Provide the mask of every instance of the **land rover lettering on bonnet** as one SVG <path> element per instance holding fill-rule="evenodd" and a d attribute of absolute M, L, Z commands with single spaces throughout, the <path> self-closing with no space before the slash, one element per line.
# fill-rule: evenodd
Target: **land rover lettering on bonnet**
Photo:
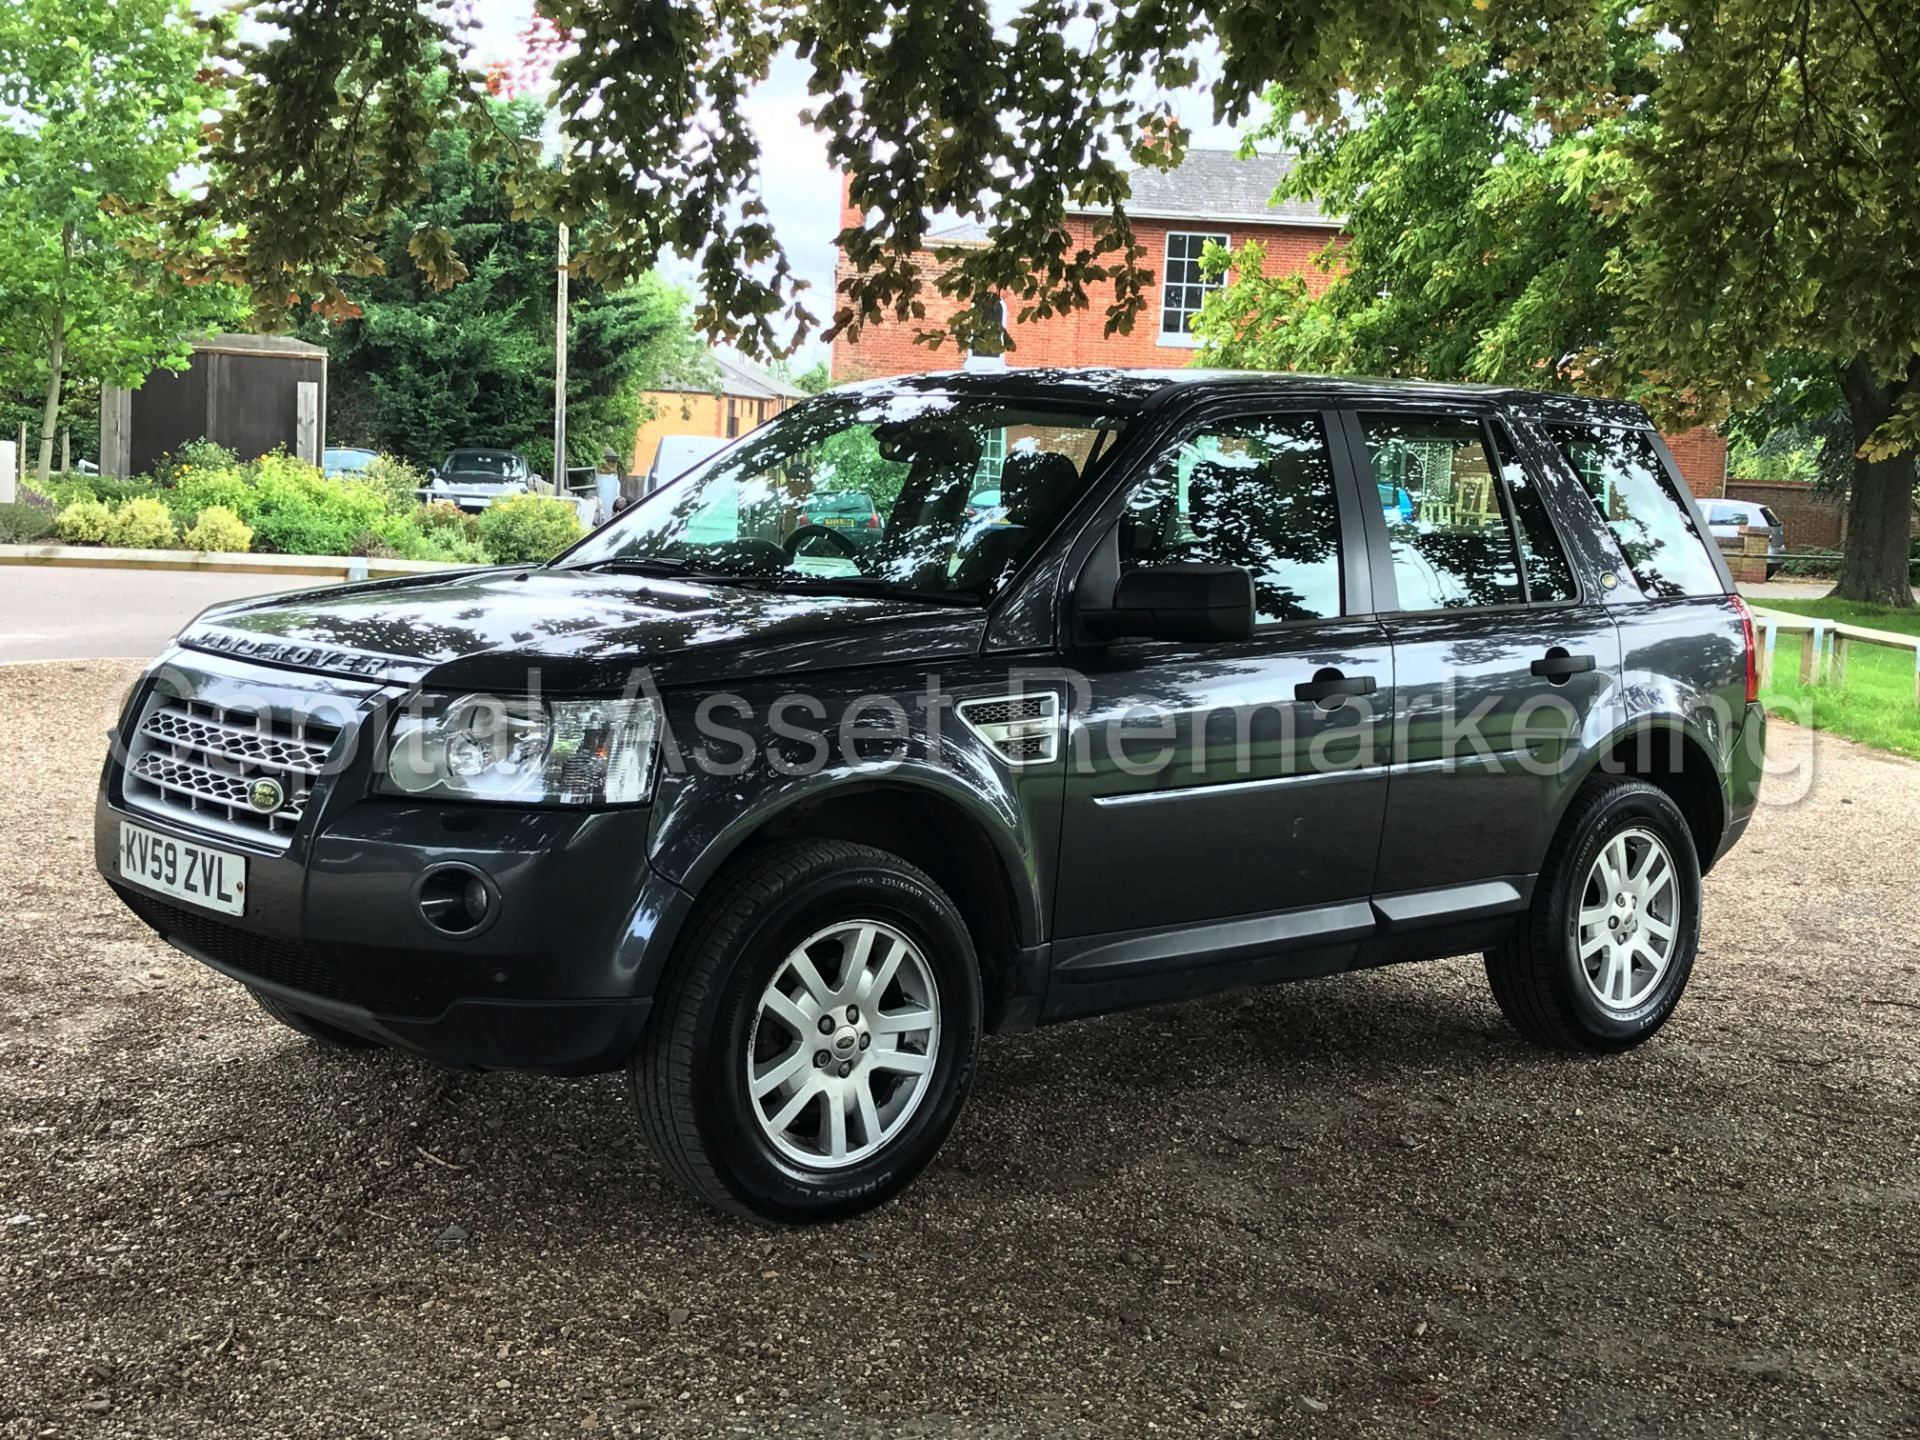
<path fill-rule="evenodd" d="M 1566 1051 L 1617 1052 L 1652 1037 L 1679 1003 L 1699 954 L 1701 875 L 1741 837 L 1756 804 L 1763 732 L 1751 622 L 1663 443 L 1637 408 L 1523 391 L 1269 375 L 1035 370 L 924 376 L 844 387 L 800 404 L 639 501 L 551 564 L 440 572 L 220 605 L 187 627 L 131 692 L 99 785 L 96 856 L 104 880 L 160 936 L 251 990 L 268 1016 L 326 1047 L 401 1049 L 459 1066 L 571 1075 L 627 1070 L 642 1130 L 687 1190 L 728 1212 L 773 1224 L 835 1219 L 884 1201 L 927 1168 L 962 1111 L 984 1035 L 1248 986 L 1477 951 L 1499 1008 L 1526 1038 Z"/>

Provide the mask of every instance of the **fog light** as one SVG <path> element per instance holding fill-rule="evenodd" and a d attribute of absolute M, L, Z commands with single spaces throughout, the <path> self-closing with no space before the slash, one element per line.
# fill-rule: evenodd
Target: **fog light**
<path fill-rule="evenodd" d="M 499 908 L 498 892 L 491 880 L 481 872 L 469 866 L 450 864 L 434 867 L 424 874 L 416 890 L 416 903 L 423 921 L 436 932 L 454 938 L 468 938 L 481 932 L 491 924 Z"/>

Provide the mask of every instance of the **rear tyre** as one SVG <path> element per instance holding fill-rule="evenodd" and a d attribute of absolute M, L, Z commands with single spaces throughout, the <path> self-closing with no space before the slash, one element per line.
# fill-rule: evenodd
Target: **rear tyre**
<path fill-rule="evenodd" d="M 336 1027 L 291 1007 L 259 990 L 250 988 L 249 992 L 262 1011 L 284 1026 L 300 1034 L 321 1048 L 338 1051 L 363 1051 L 383 1048 L 378 1042 Z"/>
<path fill-rule="evenodd" d="M 806 841 L 759 848 L 722 874 L 691 923 L 629 1071 L 635 1099 L 650 1145 L 669 1172 L 701 1199 L 730 1214 L 773 1225 L 837 1220 L 881 1204 L 928 1166 L 960 1113 L 974 1071 L 982 1026 L 982 989 L 971 937 L 955 906 L 931 879 L 895 855 L 846 841 Z"/>
<path fill-rule="evenodd" d="M 1636 779 L 1595 776 L 1577 793 L 1538 877 L 1531 909 L 1512 938 L 1484 956 L 1489 983 L 1502 1013 L 1525 1038 L 1554 1048 L 1603 1052 L 1623 1051 L 1651 1036 L 1668 1019 L 1684 990 L 1697 951 L 1701 888 L 1698 859 L 1691 831 L 1673 799 L 1656 787 Z"/>

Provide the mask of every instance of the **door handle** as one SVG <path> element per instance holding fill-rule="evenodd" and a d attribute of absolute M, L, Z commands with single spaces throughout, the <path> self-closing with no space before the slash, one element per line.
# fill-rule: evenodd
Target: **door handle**
<path fill-rule="evenodd" d="M 1591 672 L 1595 667 L 1595 658 L 1591 655 L 1574 655 L 1559 647 L 1552 647 L 1544 657 L 1535 659 L 1530 665 L 1532 676 L 1546 678 L 1553 683 L 1563 683 L 1574 674 Z"/>
<path fill-rule="evenodd" d="M 1346 677 L 1338 669 L 1324 668 L 1316 672 L 1312 681 L 1297 683 L 1294 689 L 1296 701 L 1320 703 L 1326 709 L 1336 709 L 1346 698 L 1375 693 L 1377 686 L 1373 676 Z"/>

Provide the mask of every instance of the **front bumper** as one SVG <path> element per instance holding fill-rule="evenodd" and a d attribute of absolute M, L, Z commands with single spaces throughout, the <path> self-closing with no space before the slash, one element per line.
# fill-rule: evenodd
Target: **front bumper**
<path fill-rule="evenodd" d="M 118 805 L 104 789 L 96 808 L 96 864 L 122 902 L 173 946 L 227 975 L 340 1027 L 456 1066 L 569 1074 L 592 1073 L 624 1065 L 646 1020 L 665 947 L 690 905 L 689 897 L 646 865 L 646 813 L 630 811 L 585 815 L 361 802 L 286 855 L 248 854 L 247 914 L 234 918 L 205 912 L 128 884 L 119 872 L 118 832 L 121 819 L 203 844 L 232 845 Z M 491 877 L 499 896 L 496 922 L 472 938 L 451 938 L 430 927 L 414 900 L 416 881 L 429 867 L 452 861 Z"/>
<path fill-rule="evenodd" d="M 341 769 L 315 782 L 293 833 L 252 834 L 155 807 L 150 791 L 129 797 L 123 757 L 156 682 L 150 674 L 124 716 L 96 801 L 96 866 L 118 896 L 169 943 L 222 972 L 345 1029 L 456 1065 L 578 1074 L 624 1065 L 644 1024 L 656 981 L 691 899 L 647 863 L 651 814 L 645 806 L 592 811 L 424 802 L 373 794 L 374 745 L 346 743 L 375 724 L 382 693 L 372 686 L 334 687 L 335 720 L 345 725 Z M 131 884 L 120 872 L 121 821 L 248 857 L 245 913 L 235 918 L 195 908 Z M 287 705 L 301 685 L 322 690 L 329 682 L 211 656 L 181 655 L 169 683 L 211 706 L 244 696 Z M 418 884 L 431 868 L 451 863 L 485 875 L 497 897 L 487 924 L 463 937 L 431 926 L 418 903 Z"/>

